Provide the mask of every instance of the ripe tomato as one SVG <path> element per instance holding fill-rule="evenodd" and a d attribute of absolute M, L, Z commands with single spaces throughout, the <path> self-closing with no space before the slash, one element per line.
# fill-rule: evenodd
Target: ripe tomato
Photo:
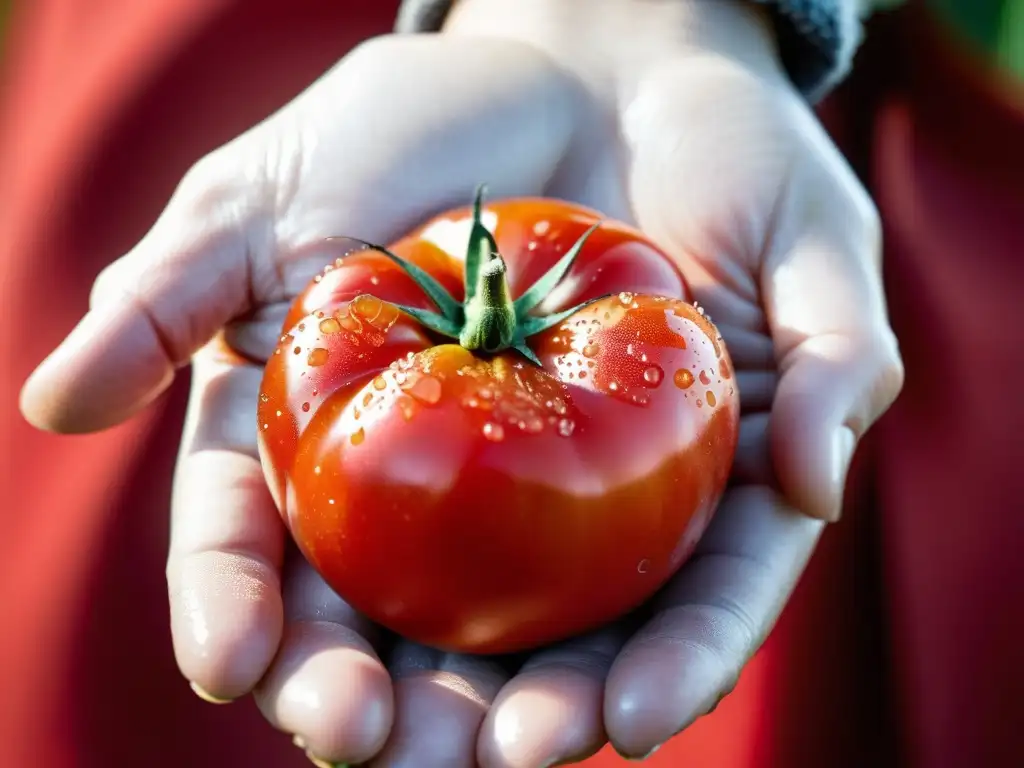
<path fill-rule="evenodd" d="M 279 346 L 267 364 L 258 408 L 259 446 L 269 485 L 290 531 L 305 556 L 340 595 L 369 618 L 408 638 L 439 648 L 482 653 L 510 652 L 549 643 L 603 624 L 641 604 L 680 567 L 707 526 L 728 478 L 737 440 L 739 401 L 728 353 L 715 327 L 693 303 L 682 278 L 668 257 L 639 232 L 622 224 L 602 222 L 592 210 L 550 199 L 504 200 L 481 206 L 445 213 L 385 250 L 369 245 L 326 268 L 292 305 Z"/>

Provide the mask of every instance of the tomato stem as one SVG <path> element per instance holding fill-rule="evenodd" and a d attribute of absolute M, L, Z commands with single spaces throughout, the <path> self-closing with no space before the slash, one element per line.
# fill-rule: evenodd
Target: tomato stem
<path fill-rule="evenodd" d="M 459 336 L 459 342 L 465 348 L 471 350 L 481 349 L 489 354 L 513 347 L 516 341 L 517 322 L 515 307 L 509 293 L 506 264 L 500 255 L 494 253 L 490 260 L 481 266 L 478 272 L 476 289 L 465 305 L 465 321 Z"/>
<path fill-rule="evenodd" d="M 465 349 L 494 353 L 514 349 L 535 364 L 541 364 L 526 342 L 529 337 L 549 329 L 602 296 L 550 315 L 533 315 L 532 311 L 548 296 L 567 274 L 590 236 L 597 230 L 601 222 L 593 224 L 551 268 L 515 300 L 511 299 L 505 262 L 498 250 L 494 236 L 482 222 L 484 188 L 481 184 L 474 197 L 472 225 L 465 261 L 465 299 L 461 304 L 429 273 L 379 245 L 351 238 L 346 238 L 383 254 L 403 270 L 437 307 L 438 312 L 396 304 L 397 308 L 438 334 L 457 339 Z"/>

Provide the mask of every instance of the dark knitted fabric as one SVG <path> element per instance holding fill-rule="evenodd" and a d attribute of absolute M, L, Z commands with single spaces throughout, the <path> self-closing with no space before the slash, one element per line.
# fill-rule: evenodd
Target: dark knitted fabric
<path fill-rule="evenodd" d="M 861 30 L 858 15 L 859 0 L 751 0 L 770 6 L 775 19 L 782 60 L 795 85 L 812 101 L 821 97 L 847 73 L 854 52 L 860 41 Z M 402 0 L 396 24 L 397 32 L 428 32 L 440 29 L 453 0 Z"/>

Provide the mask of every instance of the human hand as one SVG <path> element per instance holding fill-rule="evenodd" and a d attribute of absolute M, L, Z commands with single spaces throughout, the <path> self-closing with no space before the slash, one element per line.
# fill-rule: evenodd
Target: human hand
<path fill-rule="evenodd" d="M 22 409 L 35 424 L 60 431 L 92 431 L 125 419 L 159 395 L 180 365 L 193 363 L 193 389 L 176 481 L 168 575 L 176 656 L 184 675 L 210 696 L 231 700 L 252 690 L 268 719 L 324 759 L 382 765 L 460 765 L 533 766 L 590 754 L 610 738 L 624 754 L 642 755 L 702 713 L 729 687 L 774 621 L 819 536 L 823 519 L 834 519 L 853 442 L 898 392 L 902 370 L 886 317 L 878 275 L 878 223 L 868 198 L 777 67 L 767 26 L 757 13 L 733 3 L 595 4 L 585 23 L 562 12 L 570 3 L 522 3 L 513 19 L 487 0 L 462 0 L 445 36 L 382 39 L 366 44 L 273 118 L 196 164 L 146 238 L 96 280 L 89 315 L 25 386 Z M 341 233 L 385 243 L 438 211 L 464 202 L 483 179 L 494 196 L 545 194 L 573 199 L 640 226 L 672 254 L 728 341 L 745 408 L 734 483 L 696 554 L 650 606 L 653 618 L 639 628 L 621 624 L 533 654 L 513 677 L 495 660 L 443 654 L 400 641 L 381 661 L 375 629 L 334 595 L 300 558 L 285 556 L 285 532 L 266 489 L 256 453 L 253 423 L 261 360 L 273 349 L 287 302 L 326 261 L 322 240 Z"/>

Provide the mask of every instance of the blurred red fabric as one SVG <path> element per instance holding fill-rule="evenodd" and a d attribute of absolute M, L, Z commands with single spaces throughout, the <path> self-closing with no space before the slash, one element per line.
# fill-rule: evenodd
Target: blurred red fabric
<path fill-rule="evenodd" d="M 284 104 L 361 39 L 388 29 L 396 4 L 308 0 L 288 6 L 269 0 L 36 0 L 15 9 L 0 114 L 0 304 L 4 309 L 0 404 L 4 476 L 0 549 L 0 765 L 117 768 L 143 761 L 152 768 L 307 765 L 300 752 L 263 722 L 250 702 L 215 708 L 194 698 L 173 664 L 163 576 L 170 483 L 188 377 L 142 417 L 100 435 L 58 438 L 33 431 L 17 415 L 17 391 L 27 375 L 83 314 L 94 275 L 142 236 L 191 162 Z M 907 392 L 861 450 L 847 517 L 831 528 L 775 632 L 720 707 L 650 759 L 651 766 L 734 768 L 1009 766 L 1023 764 L 1024 680 L 1016 660 L 1024 592 L 1019 552 L 1024 539 L 1024 411 L 1018 391 L 1024 376 L 1024 327 L 1020 315 L 1024 269 L 1024 110 L 912 14 L 880 28 L 858 59 L 858 73 L 825 109 L 827 122 L 876 195 L 887 224 L 887 275 L 891 306 L 908 365 Z M 620 765 L 608 750 L 587 766 Z M 913 61 L 899 66 L 912 34 L 915 44 Z"/>

